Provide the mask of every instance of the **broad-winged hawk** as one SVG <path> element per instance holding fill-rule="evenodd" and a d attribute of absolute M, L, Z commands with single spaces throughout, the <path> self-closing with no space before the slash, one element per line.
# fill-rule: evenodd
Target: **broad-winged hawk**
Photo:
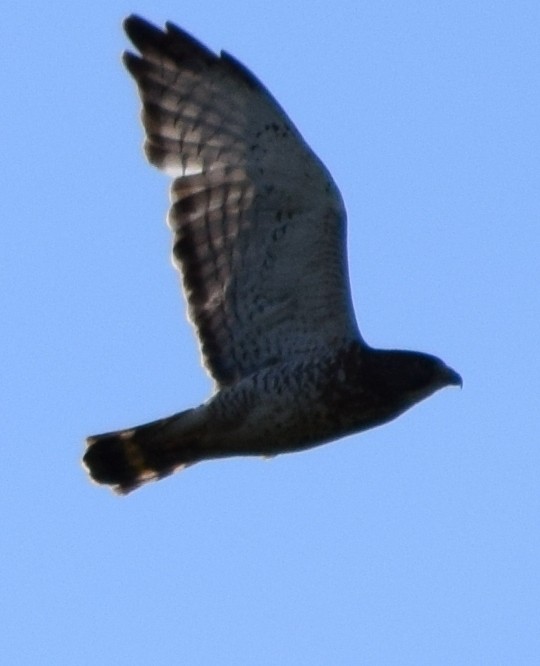
<path fill-rule="evenodd" d="M 125 30 L 140 54 L 125 53 L 123 62 L 136 81 L 143 106 L 142 119 L 146 134 L 145 149 L 148 160 L 173 178 L 168 222 L 174 235 L 173 257 L 182 275 L 190 318 L 197 331 L 204 362 L 216 385 L 214 394 L 200 406 L 145 425 L 88 438 L 84 461 L 92 478 L 123 493 L 199 461 L 239 455 L 268 456 L 305 449 L 385 423 L 444 386 L 462 384 L 459 375 L 435 357 L 417 352 L 373 349 L 364 342 L 358 330 L 351 302 L 346 263 L 346 213 L 334 180 L 273 97 L 247 69 L 226 52 L 218 56 L 170 22 L 164 32 L 134 15 L 125 20 Z"/>

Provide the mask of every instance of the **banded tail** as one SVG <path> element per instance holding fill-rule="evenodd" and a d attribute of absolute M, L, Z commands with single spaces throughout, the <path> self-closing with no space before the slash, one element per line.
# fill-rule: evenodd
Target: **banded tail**
<path fill-rule="evenodd" d="M 127 494 L 146 482 L 160 479 L 197 462 L 202 459 L 202 433 L 200 420 L 195 417 L 195 410 L 191 409 L 172 416 L 133 428 L 103 434 L 87 438 L 87 449 L 83 457 L 83 462 L 93 480 L 99 483 L 111 486 L 114 491 L 120 494 Z"/>

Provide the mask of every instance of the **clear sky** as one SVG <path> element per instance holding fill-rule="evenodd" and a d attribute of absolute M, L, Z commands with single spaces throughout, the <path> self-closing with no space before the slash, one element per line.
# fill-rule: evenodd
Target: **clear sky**
<path fill-rule="evenodd" d="M 249 1 L 29 2 L 4 3 L 0 28 L 2 104 L 0 291 L 1 332 L 2 486 L 0 493 L 0 662 L 4 664 L 70 664 L 302 665 L 537 664 L 540 652 L 540 298 L 540 125 L 540 5 L 537 0 L 347 1 Z M 159 24 L 172 19 L 215 50 L 226 49 L 252 69 L 272 91 L 337 180 L 348 208 L 350 269 L 353 297 L 362 333 L 371 345 L 435 352 L 464 376 L 464 388 L 443 390 L 391 424 L 300 455 L 206 463 L 121 499 L 89 483 L 80 465 L 84 436 L 153 420 L 202 402 L 210 393 L 169 258 L 170 240 L 165 223 L 168 180 L 144 162 L 136 92 L 119 59 L 126 45 L 121 20 L 134 11 Z"/>

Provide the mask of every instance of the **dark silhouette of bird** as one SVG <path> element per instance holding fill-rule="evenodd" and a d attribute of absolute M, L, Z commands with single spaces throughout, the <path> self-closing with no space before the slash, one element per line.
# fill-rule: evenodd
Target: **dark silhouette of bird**
<path fill-rule="evenodd" d="M 346 261 L 346 214 L 340 193 L 329 173 L 276 101 L 253 74 L 226 52 L 217 56 L 184 31 L 168 22 L 164 31 L 133 15 L 124 22 L 126 31 L 140 55 L 125 52 L 124 63 L 137 84 L 143 107 L 142 120 L 146 134 L 145 151 L 149 162 L 173 176 L 168 222 L 174 236 L 172 256 L 181 273 L 190 317 L 198 335 L 204 364 L 215 381 L 215 392 L 204 404 L 148 424 L 88 438 L 84 463 L 93 479 L 123 493 L 200 461 L 235 456 L 269 456 L 303 450 L 388 422 L 442 387 L 462 384 L 461 377 L 438 358 L 419 352 L 373 349 L 361 338 L 352 307 Z"/>

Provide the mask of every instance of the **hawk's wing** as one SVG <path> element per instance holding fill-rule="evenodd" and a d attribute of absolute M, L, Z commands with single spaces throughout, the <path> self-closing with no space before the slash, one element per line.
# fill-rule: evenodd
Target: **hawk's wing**
<path fill-rule="evenodd" d="M 345 210 L 338 190 L 329 174 L 271 95 L 251 73 L 225 52 L 219 58 L 178 27 L 167 22 L 165 33 L 134 15 L 125 21 L 126 32 L 142 56 L 125 53 L 125 64 L 137 82 L 143 105 L 142 119 L 146 132 L 145 152 L 150 162 L 173 176 L 169 222 L 174 234 L 174 257 L 181 270 L 191 318 L 197 328 L 206 366 L 219 384 L 229 384 L 266 365 L 358 336 L 348 286 L 345 239 Z"/>

